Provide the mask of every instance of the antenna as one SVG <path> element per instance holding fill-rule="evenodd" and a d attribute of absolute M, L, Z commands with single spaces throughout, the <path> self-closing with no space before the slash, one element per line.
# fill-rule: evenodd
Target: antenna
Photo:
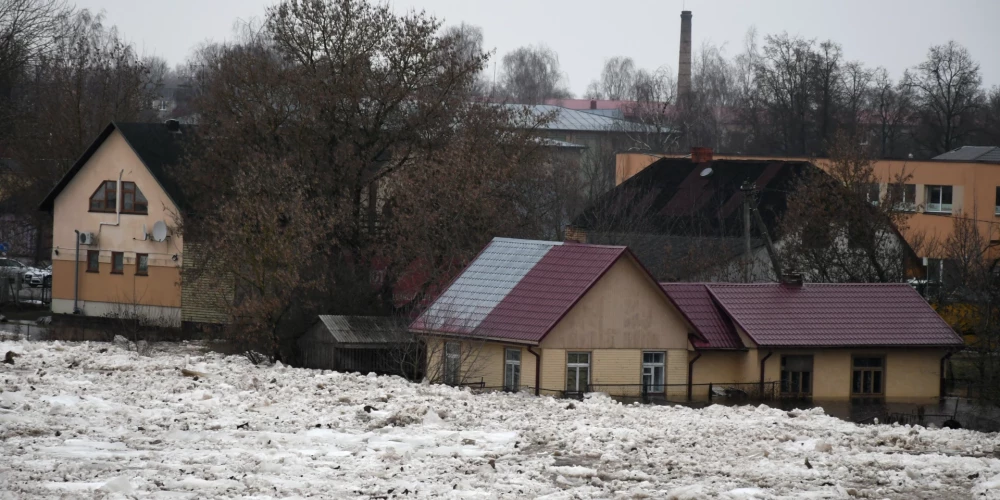
<path fill-rule="evenodd" d="M 707 177 L 713 174 L 713 169 L 710 167 L 706 167 L 701 171 L 700 176 L 703 177 Z"/>
<path fill-rule="evenodd" d="M 167 237 L 168 233 L 166 224 L 161 220 L 154 223 L 153 227 L 152 236 L 154 241 L 160 242 L 164 241 Z"/>

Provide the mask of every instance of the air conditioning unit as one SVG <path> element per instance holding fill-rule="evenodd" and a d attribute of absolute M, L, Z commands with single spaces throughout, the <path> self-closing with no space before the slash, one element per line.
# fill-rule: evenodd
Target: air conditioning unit
<path fill-rule="evenodd" d="M 79 235 L 79 243 L 82 245 L 92 245 L 96 243 L 96 237 L 94 233 L 88 232 L 81 232 Z"/>

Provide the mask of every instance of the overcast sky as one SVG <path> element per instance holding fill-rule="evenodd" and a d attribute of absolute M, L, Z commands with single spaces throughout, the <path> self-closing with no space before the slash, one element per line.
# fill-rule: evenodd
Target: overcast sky
<path fill-rule="evenodd" d="M 391 0 L 396 10 L 423 9 L 451 24 L 466 23 L 482 27 L 487 49 L 496 49 L 496 59 L 518 46 L 543 43 L 556 51 L 573 93 L 581 95 L 590 81 L 599 75 L 604 59 L 618 55 L 631 56 L 640 67 L 654 69 L 664 64 L 677 69 L 680 15 L 682 8 L 693 11 L 693 38 L 695 51 L 706 41 L 725 46 L 728 56 L 740 53 L 747 29 L 754 25 L 761 35 L 782 32 L 841 43 L 847 60 L 860 60 L 872 67 L 885 66 L 895 77 L 923 60 L 929 47 L 952 39 L 967 47 L 980 65 L 985 86 L 1000 85 L 1000 32 L 993 21 L 1000 18 L 999 0 L 755 0 Z M 194 47 L 207 40 L 222 41 L 230 37 L 235 20 L 261 17 L 270 0 L 175 0 L 164 2 L 125 0 L 77 0 L 80 7 L 105 11 L 108 24 L 116 24 L 127 40 L 133 42 L 143 54 L 163 57 L 172 65 L 183 61 Z"/>

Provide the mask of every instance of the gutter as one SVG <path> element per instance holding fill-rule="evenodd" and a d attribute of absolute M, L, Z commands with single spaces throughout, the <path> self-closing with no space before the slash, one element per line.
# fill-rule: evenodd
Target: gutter
<path fill-rule="evenodd" d="M 948 351 L 940 360 L 940 377 L 939 398 L 944 397 L 946 390 L 945 363 L 951 358 L 955 351 Z"/>
<path fill-rule="evenodd" d="M 539 391 L 540 384 L 540 353 L 538 353 L 533 350 L 533 346 L 527 346 L 526 348 L 528 352 L 532 354 L 535 358 L 535 379 L 534 396 L 540 396 L 540 389 Z"/>
<path fill-rule="evenodd" d="M 773 351 L 769 351 L 767 355 L 760 361 L 760 369 L 759 390 L 762 398 L 764 393 L 765 375 L 765 364 L 768 359 L 773 353 Z"/>
<path fill-rule="evenodd" d="M 688 369 L 687 376 L 688 380 L 687 389 L 687 400 L 690 401 L 692 400 L 692 396 L 693 386 L 692 382 L 693 374 L 693 366 L 696 361 L 702 356 L 702 352 L 697 352 L 697 356 L 690 360 L 688 364 Z"/>
<path fill-rule="evenodd" d="M 120 209 L 123 202 L 121 198 L 121 190 L 122 184 L 123 168 L 119 175 L 116 186 L 116 223 L 102 222 L 99 223 L 99 235 L 101 229 L 104 225 L 113 226 L 119 226 L 120 222 Z"/>
<path fill-rule="evenodd" d="M 78 301 L 79 279 L 79 264 L 80 242 L 80 230 L 74 230 L 76 235 L 75 269 L 74 288 L 74 297 L 73 314 L 79 314 Z"/>

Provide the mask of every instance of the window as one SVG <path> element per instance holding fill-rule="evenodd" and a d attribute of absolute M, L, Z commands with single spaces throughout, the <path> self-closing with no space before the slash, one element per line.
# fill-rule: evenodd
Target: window
<path fill-rule="evenodd" d="M 123 252 L 112 252 L 112 263 L 111 274 L 122 274 L 124 269 L 124 256 Z"/>
<path fill-rule="evenodd" d="M 514 348 L 506 348 L 505 353 L 504 380 L 504 390 L 515 392 L 520 388 L 521 364 L 521 350 Z"/>
<path fill-rule="evenodd" d="M 147 214 L 147 200 L 134 182 L 122 182 L 122 213 Z"/>
<path fill-rule="evenodd" d="M 590 353 L 571 353 L 567 353 L 567 383 L 566 390 L 570 393 L 581 393 L 589 391 L 590 357 Z"/>
<path fill-rule="evenodd" d="M 854 357 L 853 362 L 852 385 L 852 395 L 871 396 L 879 396 L 883 394 L 884 384 L 884 358 L 880 357 Z"/>
<path fill-rule="evenodd" d="M 116 181 L 103 181 L 91 197 L 89 210 L 92 212 L 115 212 L 117 199 L 117 190 Z"/>
<path fill-rule="evenodd" d="M 445 349 L 444 383 L 450 385 L 458 385 L 460 381 L 461 349 L 461 344 L 458 342 L 445 342 Z"/>
<path fill-rule="evenodd" d="M 148 254 L 140 254 L 136 253 L 136 275 L 144 276 L 148 275 Z"/>
<path fill-rule="evenodd" d="M 87 250 L 87 266 L 86 271 L 88 272 L 95 273 L 99 272 L 99 251 L 95 250 Z"/>
<path fill-rule="evenodd" d="M 927 186 L 927 200 L 925 206 L 925 212 L 951 213 L 952 209 L 952 186 Z"/>
<path fill-rule="evenodd" d="M 996 187 L 996 192 L 995 211 L 995 215 L 1000 215 L 1000 187 Z"/>
<path fill-rule="evenodd" d="M 788 395 L 806 397 L 811 396 L 812 383 L 813 357 L 810 355 L 801 355 L 797 356 L 781 356 L 781 376 L 780 374 L 781 394 Z"/>
<path fill-rule="evenodd" d="M 880 201 L 880 184 L 876 183 L 872 183 L 867 186 L 865 197 L 866 195 L 866 200 L 873 205 L 878 205 Z"/>
<path fill-rule="evenodd" d="M 166 111 L 168 107 L 168 102 L 165 98 L 161 98 L 158 103 L 158 109 L 161 111 Z"/>
<path fill-rule="evenodd" d="M 908 211 L 914 211 L 916 207 L 915 197 L 916 199 L 916 185 L 912 184 L 901 184 L 897 183 L 888 185 L 888 198 L 897 210 Z"/>
<path fill-rule="evenodd" d="M 664 390 L 665 366 L 665 352 L 643 352 L 643 366 L 642 379 L 643 387 L 646 392 L 655 393 L 662 393 Z"/>

